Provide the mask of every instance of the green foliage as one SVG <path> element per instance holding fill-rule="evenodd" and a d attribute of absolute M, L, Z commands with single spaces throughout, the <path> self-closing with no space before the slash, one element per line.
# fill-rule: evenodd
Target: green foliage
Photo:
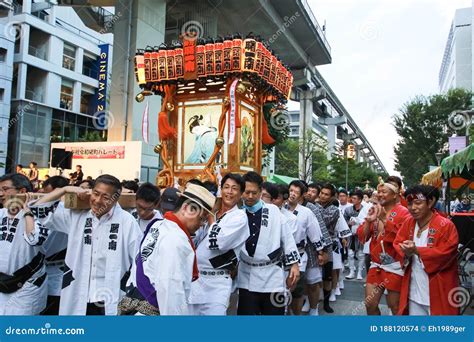
<path fill-rule="evenodd" d="M 275 173 L 282 175 L 299 178 L 298 169 L 298 153 L 302 152 L 304 156 L 310 154 L 312 157 L 312 181 L 316 181 L 321 183 L 330 182 L 338 187 L 345 187 L 346 167 L 346 161 L 345 157 L 338 155 L 334 155 L 332 159 L 328 161 L 327 154 L 327 142 L 320 136 L 314 133 L 306 133 L 306 139 L 289 139 L 281 143 L 276 145 L 275 164 Z M 375 188 L 378 182 L 378 176 L 385 178 L 387 174 L 377 174 L 364 163 L 359 163 L 352 160 L 347 160 L 348 172 L 348 188 L 353 189 L 357 187 L 365 188 L 367 179 L 370 187 Z"/>
<path fill-rule="evenodd" d="M 81 142 L 96 142 L 105 141 L 107 140 L 106 135 L 107 134 L 102 134 L 98 131 L 87 131 L 87 132 L 83 137 L 78 140 Z"/>
<path fill-rule="evenodd" d="M 400 172 L 407 186 L 419 183 L 423 174 L 429 171 L 429 165 L 437 165 L 436 153 L 443 152 L 443 158 L 448 155 L 447 143 L 449 137 L 456 133 L 462 136 L 466 131 L 455 131 L 456 126 L 449 122 L 450 114 L 454 111 L 471 109 L 472 93 L 462 89 L 454 89 L 445 94 L 435 95 L 427 97 L 419 96 L 404 104 L 399 113 L 394 116 L 393 124 L 400 139 L 394 149 L 396 170 Z"/>

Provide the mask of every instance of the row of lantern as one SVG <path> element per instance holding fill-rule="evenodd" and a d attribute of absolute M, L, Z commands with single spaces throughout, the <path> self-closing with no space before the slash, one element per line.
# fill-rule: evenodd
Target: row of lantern
<path fill-rule="evenodd" d="M 285 99 L 289 97 L 293 81 L 293 77 L 291 73 L 267 48 L 264 43 L 253 38 L 242 39 L 238 37 L 215 42 L 204 43 L 200 40 L 194 40 L 184 39 L 183 44 L 172 48 L 163 47 L 155 48 L 149 47 L 143 51 L 139 50 L 135 57 L 135 72 L 137 81 L 140 87 L 146 88 L 147 83 L 151 83 L 183 80 L 186 73 L 195 73 L 197 78 L 208 78 L 216 76 L 224 76 L 234 73 L 245 73 L 255 86 L 271 86 L 279 95 Z"/>

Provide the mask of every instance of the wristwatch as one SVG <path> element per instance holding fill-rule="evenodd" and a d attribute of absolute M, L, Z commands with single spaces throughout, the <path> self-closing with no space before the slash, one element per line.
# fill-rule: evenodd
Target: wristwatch
<path fill-rule="evenodd" d="M 25 217 L 29 216 L 34 218 L 34 214 L 30 211 L 26 212 L 25 212 L 23 216 L 24 217 Z"/>

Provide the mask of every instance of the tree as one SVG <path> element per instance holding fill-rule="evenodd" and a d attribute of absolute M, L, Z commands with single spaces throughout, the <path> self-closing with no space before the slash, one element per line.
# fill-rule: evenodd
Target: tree
<path fill-rule="evenodd" d="M 444 157 L 448 155 L 447 147 L 448 137 L 456 133 L 463 135 L 466 130 L 456 131 L 460 127 L 459 122 L 454 122 L 451 114 L 455 111 L 471 109 L 472 93 L 462 89 L 454 89 L 445 94 L 435 95 L 427 97 L 419 96 L 404 104 L 399 113 L 394 116 L 393 124 L 400 139 L 394 148 L 395 158 L 395 169 L 400 172 L 406 184 L 411 185 L 419 183 L 423 174 L 429 171 L 429 165 L 437 165 L 436 153 L 442 152 Z"/>
<path fill-rule="evenodd" d="M 346 161 L 345 157 L 341 156 L 342 152 L 335 154 L 330 161 L 327 157 L 327 142 L 319 135 L 315 133 L 311 133 L 306 135 L 306 139 L 288 139 L 282 143 L 277 144 L 275 156 L 275 173 L 292 177 L 299 178 L 298 167 L 298 155 L 297 151 L 303 153 L 303 160 L 308 161 L 310 155 L 312 158 L 312 168 L 303 169 L 303 175 L 307 175 L 309 171 L 312 171 L 312 180 L 321 183 L 329 182 L 339 187 L 345 187 Z M 350 190 L 356 187 L 365 187 L 367 179 L 373 188 L 377 185 L 379 176 L 386 177 L 386 175 L 380 175 L 376 173 L 364 163 L 358 163 L 351 159 L 348 162 L 348 186 Z"/>

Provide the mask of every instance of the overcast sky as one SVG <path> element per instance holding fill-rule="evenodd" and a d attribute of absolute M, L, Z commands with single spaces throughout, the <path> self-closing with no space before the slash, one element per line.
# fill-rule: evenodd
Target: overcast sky
<path fill-rule="evenodd" d="M 418 94 L 427 95 L 438 93 L 438 75 L 451 23 L 456 9 L 471 6 L 472 0 L 307 0 L 321 26 L 326 20 L 326 35 L 332 50 L 332 64 L 318 67 L 321 73 L 350 114 L 362 130 L 390 173 L 394 172 L 394 163 L 393 148 L 397 140 L 397 134 L 391 124 L 393 116 L 403 104 Z"/>

